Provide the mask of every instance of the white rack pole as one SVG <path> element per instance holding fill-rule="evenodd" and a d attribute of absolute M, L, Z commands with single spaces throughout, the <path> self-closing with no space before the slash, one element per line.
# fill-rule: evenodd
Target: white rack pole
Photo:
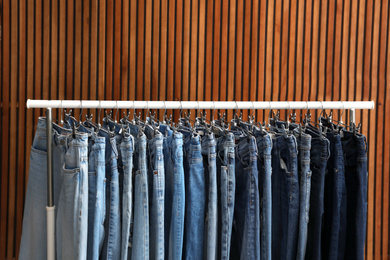
<path fill-rule="evenodd" d="M 111 109 L 115 108 L 122 109 L 374 109 L 374 101 L 301 101 L 273 101 L 269 102 L 265 101 L 214 101 L 160 101 L 109 101 L 87 100 L 27 100 L 27 108 L 70 108 Z"/>

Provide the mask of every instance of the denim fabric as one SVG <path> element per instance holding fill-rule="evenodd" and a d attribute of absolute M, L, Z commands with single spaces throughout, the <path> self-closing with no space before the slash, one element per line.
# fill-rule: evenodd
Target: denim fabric
<path fill-rule="evenodd" d="M 230 251 L 231 237 L 233 220 L 235 197 L 235 151 L 234 153 L 235 146 L 233 134 L 229 133 L 224 136 L 217 139 L 217 164 L 218 198 L 219 196 L 218 205 L 218 255 L 217 259 L 229 259 Z"/>
<path fill-rule="evenodd" d="M 312 173 L 310 169 L 310 159 L 311 137 L 310 135 L 303 133 L 299 133 L 297 128 L 294 132 L 298 145 L 298 168 L 299 190 L 299 224 L 298 239 L 297 254 L 296 259 L 301 260 L 305 258 L 306 251 L 307 239 L 309 216 L 310 201 L 311 187 L 311 181 Z"/>
<path fill-rule="evenodd" d="M 258 154 L 258 164 L 259 184 L 260 206 L 260 213 L 261 234 L 260 241 L 261 259 L 269 260 L 271 259 L 272 251 L 271 243 L 272 239 L 272 192 L 271 187 L 272 183 L 271 179 L 272 173 L 272 163 L 271 159 L 272 145 L 272 140 L 270 135 L 266 133 L 262 135 L 260 132 L 256 134 L 256 140 L 259 153 Z"/>
<path fill-rule="evenodd" d="M 99 259 L 104 239 L 104 222 L 106 213 L 105 210 L 105 197 L 102 192 L 105 192 L 105 139 L 102 137 L 95 136 L 93 132 L 92 135 L 89 139 L 88 154 L 88 232 L 87 255 L 87 259 Z"/>
<path fill-rule="evenodd" d="M 325 176 L 327 161 L 330 155 L 329 139 L 325 138 L 320 138 L 318 134 L 307 128 L 304 132 L 311 135 L 310 166 L 312 172 L 311 187 L 310 201 L 308 233 L 306 252 L 305 259 L 317 260 L 322 258 L 322 250 L 321 243 L 323 228 L 324 206 L 324 198 Z"/>
<path fill-rule="evenodd" d="M 41 116 L 38 120 L 37 127 L 31 149 L 29 169 L 29 177 L 27 187 L 22 228 L 21 242 L 19 252 L 19 259 L 47 259 L 47 235 L 46 228 L 47 220 L 46 216 L 47 196 L 47 166 L 47 151 L 46 118 Z M 62 184 L 62 169 L 65 157 L 60 145 L 58 138 L 61 134 L 69 134 L 70 132 L 53 123 L 53 141 L 52 145 L 53 153 L 53 183 L 54 205 L 58 205 L 59 196 Z M 57 216 L 57 206 L 54 214 Z"/>
<path fill-rule="evenodd" d="M 204 229 L 206 190 L 202 155 L 201 150 L 200 138 L 198 134 L 193 135 L 186 133 L 182 133 L 186 136 L 185 140 L 184 161 L 185 189 L 185 197 L 186 201 L 185 214 L 184 239 L 183 244 L 183 259 L 188 260 L 203 260 L 204 244 L 204 235 L 205 231 Z"/>
<path fill-rule="evenodd" d="M 258 180 L 257 161 L 257 147 L 255 138 L 251 136 L 249 137 L 242 137 L 236 147 L 235 169 L 236 183 L 234 214 L 232 233 L 232 240 L 230 256 L 231 259 L 260 259 L 260 223 L 259 200 Z"/>
<path fill-rule="evenodd" d="M 133 157 L 134 169 L 134 211 L 133 209 L 134 219 L 133 233 L 131 233 L 132 229 L 130 225 L 129 256 L 131 255 L 131 259 L 138 259 L 149 260 L 149 196 L 148 189 L 147 166 L 146 148 L 147 144 L 146 135 L 139 130 L 139 128 L 130 124 L 129 126 L 131 135 L 134 137 L 134 153 Z"/>
<path fill-rule="evenodd" d="M 58 259 L 87 259 L 87 253 L 88 219 L 88 135 L 85 133 L 77 132 L 74 137 L 72 134 L 59 136 L 58 140 L 65 156 L 64 163 L 61 173 L 63 178 L 57 207 L 56 230 L 56 250 Z"/>
<path fill-rule="evenodd" d="M 130 234 L 131 218 L 133 214 L 133 182 L 132 184 L 133 161 L 134 141 L 132 136 L 126 134 L 123 138 L 119 146 L 120 157 L 119 155 L 120 160 L 119 165 L 121 166 L 123 179 L 122 190 L 122 226 L 121 255 L 121 259 L 128 259 L 128 249 Z"/>
<path fill-rule="evenodd" d="M 163 142 L 164 162 L 165 174 L 165 219 L 164 217 L 165 225 L 164 229 L 165 235 L 165 259 L 181 259 L 183 250 L 184 226 L 185 200 L 184 172 L 183 163 L 183 134 L 178 132 L 173 133 L 173 131 L 166 125 L 161 124 L 159 129 L 163 134 L 165 136 Z"/>
<path fill-rule="evenodd" d="M 216 142 L 213 134 L 206 134 L 206 135 L 202 137 L 201 142 L 201 151 L 203 158 L 204 172 L 205 176 L 206 190 L 206 203 L 205 232 L 204 236 L 205 238 L 204 242 L 206 246 L 205 246 L 204 250 L 205 254 L 205 259 L 216 259 L 217 255 L 217 224 L 218 220 L 217 199 L 217 183 L 216 160 Z"/>
<path fill-rule="evenodd" d="M 367 167 L 366 144 L 366 137 L 362 135 L 349 132 L 344 132 L 344 137 L 341 139 L 343 148 L 345 168 L 345 178 L 347 194 L 347 215 L 346 244 L 345 259 L 364 259 L 364 250 L 366 233 L 367 219 Z"/>
<path fill-rule="evenodd" d="M 106 202 L 104 193 L 106 184 L 105 173 L 105 138 L 97 136 L 94 131 L 92 131 L 83 125 L 79 125 L 77 130 L 80 132 L 87 133 L 89 137 L 88 142 L 88 229 L 87 252 L 87 259 L 99 259 L 104 240 L 104 224 L 106 212 L 105 206 Z M 72 117 L 65 117 L 65 120 L 69 123 L 63 127 L 70 129 L 74 125 L 78 125 L 78 123 L 76 119 Z"/>
<path fill-rule="evenodd" d="M 119 153 L 117 147 L 115 138 L 109 136 L 105 131 L 100 131 L 99 135 L 105 137 L 106 143 L 105 166 L 106 164 L 106 187 L 105 191 L 106 195 L 106 209 L 105 232 L 105 238 L 104 240 L 101 258 L 104 259 L 119 259 L 121 254 L 121 226 L 119 181 L 118 162 L 117 162 Z"/>
<path fill-rule="evenodd" d="M 159 132 L 153 133 L 153 131 L 148 125 L 145 129 L 145 133 L 148 138 L 148 147 L 147 151 L 148 165 L 149 208 L 150 216 L 149 222 L 150 240 L 150 258 L 163 260 L 165 247 L 164 242 L 164 208 L 165 186 L 164 160 L 163 151 L 163 135 Z"/>
<path fill-rule="evenodd" d="M 292 135 L 285 136 L 272 134 L 273 145 L 272 152 L 272 191 L 272 259 L 295 259 L 297 254 L 298 227 L 299 209 L 299 193 L 297 149 L 296 138 Z"/>
<path fill-rule="evenodd" d="M 325 178 L 324 206 L 326 210 L 324 214 L 324 229 L 322 243 L 323 241 L 323 259 L 343 259 L 344 257 L 346 237 L 346 192 L 344 166 L 344 160 L 340 135 L 331 133 L 326 134 L 330 142 L 330 156 L 327 165 L 327 170 Z"/>

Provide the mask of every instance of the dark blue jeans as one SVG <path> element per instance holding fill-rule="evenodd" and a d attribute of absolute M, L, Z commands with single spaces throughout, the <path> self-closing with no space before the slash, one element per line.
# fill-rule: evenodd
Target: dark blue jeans
<path fill-rule="evenodd" d="M 336 259 L 344 259 L 346 236 L 346 219 L 347 203 L 344 166 L 344 158 L 342 149 L 341 138 L 339 134 L 328 133 L 327 136 L 330 142 L 330 157 L 327 164 L 327 170 L 325 178 L 324 206 L 325 208 L 324 217 L 323 248 L 323 258 L 331 260 Z"/>
<path fill-rule="evenodd" d="M 311 181 L 312 173 L 310 169 L 310 159 L 311 137 L 310 135 L 303 133 L 299 133 L 298 129 L 294 129 L 294 134 L 297 140 L 298 146 L 298 167 L 299 189 L 299 198 L 300 202 L 299 211 L 299 220 L 298 243 L 296 260 L 303 260 L 305 257 L 307 241 L 308 226 L 309 218 L 310 199 L 311 193 Z"/>
<path fill-rule="evenodd" d="M 261 259 L 270 260 L 272 255 L 272 249 L 271 245 L 272 237 L 272 189 L 271 190 L 272 183 L 271 179 L 272 173 L 272 163 L 271 159 L 272 145 L 272 140 L 270 134 L 261 134 L 260 131 L 256 135 L 256 139 L 259 153 L 258 154 L 258 163 L 259 185 L 260 207 L 261 239 L 260 237 L 261 255 Z"/>
<path fill-rule="evenodd" d="M 321 259 L 322 253 L 321 241 L 322 237 L 323 227 L 324 203 L 325 172 L 326 171 L 327 161 L 330 155 L 329 139 L 325 138 L 320 138 L 317 132 L 306 129 L 306 133 L 311 135 L 310 166 L 312 173 L 311 184 L 311 188 L 310 203 L 309 215 L 308 234 L 306 252 L 305 259 L 312 259 L 314 260 Z"/>
<path fill-rule="evenodd" d="M 255 138 L 251 136 L 243 137 L 236 146 L 235 170 L 236 182 L 236 188 L 234 214 L 232 236 L 232 241 L 230 259 L 260 259 L 260 217 L 258 181 L 257 160 L 257 147 Z"/>
<path fill-rule="evenodd" d="M 347 215 L 346 242 L 345 259 L 364 259 L 364 247 L 366 234 L 367 216 L 367 173 L 366 137 L 359 134 L 355 135 L 350 132 L 344 132 L 344 136 L 341 140 L 344 154 L 345 172 L 345 178 L 347 194 Z"/>
<path fill-rule="evenodd" d="M 298 171 L 297 144 L 295 136 L 289 135 L 286 137 L 282 135 L 272 135 L 273 144 L 272 153 L 272 234 L 272 259 L 295 259 L 297 254 L 298 225 L 299 211 L 299 192 Z"/>

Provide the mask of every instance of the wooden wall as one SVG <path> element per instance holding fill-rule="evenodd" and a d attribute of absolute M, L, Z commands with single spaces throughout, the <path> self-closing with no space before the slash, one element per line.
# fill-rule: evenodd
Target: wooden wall
<path fill-rule="evenodd" d="M 25 192 L 28 179 L 29 154 L 37 118 L 44 110 L 26 110 L 27 99 L 205 100 L 375 100 L 376 110 L 357 112 L 357 121 L 363 124 L 363 133 L 368 136 L 369 159 L 368 220 L 366 250 L 366 259 L 388 259 L 389 249 L 390 75 L 390 61 L 389 34 L 390 6 L 388 0 L 309 0 L 305 1 L 279 0 L 270 1 L 262 0 L 147 0 L 143 1 L 129 0 L 0 0 L 0 39 L 1 125 L 0 129 L 1 147 L 0 155 L 1 175 L 0 184 L 1 190 L 0 259 L 18 257 Z M 259 111 L 257 115 L 259 120 L 268 115 L 268 111 Z"/>

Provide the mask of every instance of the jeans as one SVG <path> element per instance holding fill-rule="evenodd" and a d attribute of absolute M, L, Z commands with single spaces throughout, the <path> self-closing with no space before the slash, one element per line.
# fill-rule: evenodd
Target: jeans
<path fill-rule="evenodd" d="M 121 254 L 121 233 L 120 198 L 119 183 L 118 160 L 118 151 L 115 138 L 110 136 L 105 132 L 101 130 L 98 134 L 106 138 L 106 152 L 105 156 L 106 168 L 106 187 L 105 191 L 106 195 L 106 206 L 105 235 L 103 246 L 102 255 L 101 254 L 102 259 L 119 259 Z"/>
<path fill-rule="evenodd" d="M 323 228 L 324 204 L 325 170 L 326 172 L 327 161 L 330 155 L 329 139 L 325 138 L 320 138 L 318 134 L 306 128 L 306 133 L 311 135 L 310 165 L 310 168 L 312 172 L 311 185 L 312 191 L 310 195 L 309 224 L 308 222 L 308 235 L 305 259 L 310 259 L 314 260 L 321 259 L 322 255 L 322 250 L 321 243 Z"/>
<path fill-rule="evenodd" d="M 106 212 L 105 189 L 106 191 L 105 164 L 105 150 L 106 142 L 104 137 L 97 136 L 94 131 L 82 125 L 78 125 L 78 131 L 89 134 L 88 145 L 88 229 L 87 252 L 87 260 L 99 259 L 104 240 L 104 224 Z M 71 130 L 71 126 L 79 124 L 76 119 L 72 117 L 65 117 L 65 119 L 69 124 L 64 126 Z"/>
<path fill-rule="evenodd" d="M 218 196 L 219 197 L 218 204 L 218 255 L 217 259 L 229 259 L 230 252 L 231 238 L 233 220 L 235 197 L 235 155 L 234 151 L 235 147 L 234 138 L 233 134 L 229 133 L 224 136 L 217 139 L 217 166 Z"/>
<path fill-rule="evenodd" d="M 62 183 L 57 206 L 56 231 L 56 249 L 58 259 L 87 259 L 87 253 L 88 219 L 88 135 L 85 133 L 78 132 L 74 135 L 60 135 L 57 140 L 59 143 L 64 155 L 64 163 L 62 169 Z"/>
<path fill-rule="evenodd" d="M 230 256 L 231 259 L 260 259 L 260 228 L 259 195 L 258 182 L 257 159 L 257 149 L 255 137 L 249 136 L 247 137 L 242 137 L 236 147 L 235 173 L 236 181 L 236 188 L 234 214 L 232 234 L 232 242 Z"/>
<path fill-rule="evenodd" d="M 163 142 L 165 177 L 165 217 L 164 215 L 165 227 L 164 231 L 165 233 L 165 259 L 181 259 L 183 250 L 184 226 L 185 200 L 184 172 L 183 163 L 183 134 L 178 132 L 173 133 L 167 125 L 160 124 L 160 130 L 163 134 L 165 136 Z"/>
<path fill-rule="evenodd" d="M 272 173 L 271 157 L 272 147 L 272 140 L 270 135 L 266 133 L 264 134 L 258 133 L 256 136 L 256 140 L 259 153 L 258 156 L 258 162 L 259 184 L 260 205 L 260 209 L 261 215 L 260 214 L 261 234 L 260 243 L 261 259 L 266 260 L 271 260 L 272 249 L 271 245 L 272 237 L 272 192 L 271 187 L 272 183 L 271 179 Z"/>
<path fill-rule="evenodd" d="M 299 193 L 297 149 L 296 138 L 292 135 L 285 136 L 272 134 L 273 145 L 272 152 L 272 207 L 272 259 L 295 259 L 297 254 L 298 227 L 299 211 Z"/>
<path fill-rule="evenodd" d="M 27 187 L 22 228 L 21 242 L 19 252 L 19 259 L 47 259 L 47 252 L 46 248 L 47 242 L 47 233 L 45 232 L 47 223 L 46 213 L 47 199 L 47 185 L 47 146 L 46 123 L 46 118 L 41 117 L 38 119 L 37 128 L 31 149 L 29 169 L 29 177 Z M 54 124 L 53 125 L 53 141 L 52 145 L 53 153 L 53 183 L 54 205 L 58 205 L 59 196 L 62 183 L 62 169 L 65 157 L 58 141 L 58 135 L 72 133 Z M 56 207 L 55 215 L 57 216 L 57 211 L 58 207 Z"/>
<path fill-rule="evenodd" d="M 324 205 L 325 209 L 324 218 L 323 247 L 323 259 L 343 259 L 344 257 L 346 237 L 346 205 L 346 188 L 345 183 L 344 160 L 340 135 L 331 133 L 326 134 L 330 142 L 330 156 L 327 165 L 327 172 L 325 178 L 325 182 Z"/>
<path fill-rule="evenodd" d="M 207 134 L 201 138 L 201 151 L 203 158 L 204 171 L 205 175 L 206 191 L 206 203 L 207 207 L 205 221 L 205 232 L 204 236 L 205 238 L 204 242 L 206 246 L 204 249 L 205 251 L 205 259 L 216 259 L 217 249 L 217 222 L 218 218 L 217 203 L 217 183 L 216 160 L 216 142 L 213 134 Z"/>
<path fill-rule="evenodd" d="M 132 184 L 133 161 L 134 141 L 131 135 L 126 134 L 123 138 L 119 146 L 120 146 L 119 153 L 120 151 L 120 161 L 119 165 L 121 166 L 122 170 L 123 179 L 122 190 L 122 229 L 121 252 L 121 259 L 128 259 L 128 249 L 130 234 L 130 228 L 132 219 L 133 209 L 133 182 Z"/>
<path fill-rule="evenodd" d="M 347 215 L 346 244 L 345 259 L 364 259 L 364 250 L 366 233 L 367 219 L 367 168 L 366 145 L 366 137 L 359 134 L 354 135 L 353 133 L 345 131 L 342 140 L 345 168 L 345 177 L 347 196 Z"/>
<path fill-rule="evenodd" d="M 298 145 L 298 168 L 299 190 L 299 224 L 298 239 L 297 254 L 296 259 L 301 260 L 305 258 L 307 239 L 309 216 L 310 201 L 311 189 L 311 181 L 312 173 L 310 169 L 310 159 L 311 137 L 310 135 L 304 133 L 300 133 L 296 128 L 294 132 Z"/>
<path fill-rule="evenodd" d="M 153 131 L 148 125 L 145 129 L 145 133 L 148 138 L 148 147 L 147 151 L 148 163 L 148 176 L 149 198 L 149 205 L 150 217 L 149 222 L 150 238 L 150 259 L 164 259 L 164 208 L 165 186 L 164 160 L 163 151 L 163 135 L 159 132 L 152 134 Z"/>
<path fill-rule="evenodd" d="M 186 201 L 184 226 L 183 259 L 188 260 L 202 260 L 203 258 L 204 229 L 206 190 L 202 155 L 201 150 L 200 137 L 196 134 L 182 133 L 186 136 L 185 141 L 184 165 L 185 183 L 185 197 Z"/>
<path fill-rule="evenodd" d="M 130 132 L 134 137 L 135 148 L 133 157 L 134 169 L 134 211 L 133 209 L 134 218 L 133 233 L 131 233 L 132 229 L 130 225 L 130 232 L 129 247 L 131 259 L 143 259 L 145 260 L 149 259 L 149 200 L 147 170 L 147 163 L 146 148 L 147 144 L 146 135 L 140 131 L 139 127 L 129 124 Z"/>

